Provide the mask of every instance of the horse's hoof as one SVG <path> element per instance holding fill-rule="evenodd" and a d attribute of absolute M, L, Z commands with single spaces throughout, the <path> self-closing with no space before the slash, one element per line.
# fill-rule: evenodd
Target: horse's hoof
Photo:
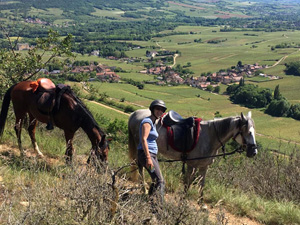
<path fill-rule="evenodd" d="M 149 191 L 148 192 L 147 188 L 142 188 L 142 190 L 143 194 L 148 195 Z"/>
<path fill-rule="evenodd" d="M 67 157 L 65 161 L 66 165 L 68 166 L 72 166 L 72 160 L 71 159 Z"/>
<path fill-rule="evenodd" d="M 21 158 L 25 158 L 26 157 L 26 153 L 22 150 L 21 152 L 20 150 L 20 156 Z"/>
<path fill-rule="evenodd" d="M 36 155 L 38 156 L 36 157 L 43 159 L 44 157 L 45 156 L 41 153 Z"/>
<path fill-rule="evenodd" d="M 208 210 L 208 206 L 206 204 L 202 203 L 201 205 L 200 203 L 200 210 L 204 212 L 207 212 Z"/>

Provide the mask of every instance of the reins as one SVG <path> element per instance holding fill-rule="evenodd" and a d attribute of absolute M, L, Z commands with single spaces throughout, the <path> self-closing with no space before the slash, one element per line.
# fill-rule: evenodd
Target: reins
<path fill-rule="evenodd" d="M 236 152 L 241 153 L 244 151 L 240 146 L 239 148 L 238 148 L 231 152 L 219 154 L 210 156 L 206 156 L 194 158 L 184 159 L 185 160 L 183 161 L 183 159 L 171 160 L 164 160 L 160 159 L 157 161 L 162 162 L 175 162 L 182 161 L 184 162 L 185 161 L 200 160 L 210 158 L 214 158 L 222 156 L 224 157 L 225 156 L 232 155 L 236 153 Z"/>

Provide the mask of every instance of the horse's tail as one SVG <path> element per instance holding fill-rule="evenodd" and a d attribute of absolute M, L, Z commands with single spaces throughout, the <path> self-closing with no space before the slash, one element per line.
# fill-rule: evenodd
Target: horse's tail
<path fill-rule="evenodd" d="M 130 122 L 132 115 L 129 117 L 128 126 L 128 141 L 129 153 L 129 157 L 131 162 L 137 162 L 137 147 L 134 139 L 134 135 L 133 134 L 130 126 Z M 132 165 L 131 168 L 131 180 L 133 181 L 137 181 L 138 179 L 138 170 L 137 165 Z"/>
<path fill-rule="evenodd" d="M 11 99 L 11 92 L 12 88 L 16 85 L 14 85 L 8 89 L 5 94 L 4 97 L 2 104 L 2 106 L 0 116 L 0 137 L 2 137 L 4 130 L 7 117 L 9 107 Z"/>

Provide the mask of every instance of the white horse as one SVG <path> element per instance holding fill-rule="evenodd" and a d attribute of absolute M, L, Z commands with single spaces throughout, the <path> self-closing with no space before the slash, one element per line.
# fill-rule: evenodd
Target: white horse
<path fill-rule="evenodd" d="M 201 129 L 198 141 L 193 150 L 188 153 L 186 158 L 187 170 L 184 181 L 185 185 L 185 190 L 187 191 L 194 178 L 197 168 L 199 176 L 201 176 L 200 187 L 200 196 L 199 203 L 202 203 L 203 190 L 206 172 L 209 165 L 213 163 L 213 158 L 217 153 L 217 152 L 226 142 L 232 138 L 247 150 L 246 157 L 254 157 L 257 153 L 257 147 L 255 137 L 254 121 L 251 118 L 251 113 L 250 111 L 246 117 L 241 112 L 241 116 L 231 117 L 206 121 L 201 121 L 200 125 Z M 142 109 L 134 112 L 130 115 L 128 123 L 129 139 L 129 155 L 132 161 L 137 159 L 137 146 L 139 142 L 139 128 L 141 120 L 144 118 L 151 115 L 150 109 Z M 159 153 L 169 159 L 178 160 L 182 159 L 182 153 L 173 149 L 168 143 L 167 128 L 161 125 L 161 120 L 156 120 L 156 127 L 159 134 L 157 141 Z M 133 166 L 132 171 L 134 171 L 132 175 L 132 180 L 137 180 L 138 176 L 137 170 L 137 166 Z M 143 181 L 144 183 L 143 168 L 138 168 Z"/>

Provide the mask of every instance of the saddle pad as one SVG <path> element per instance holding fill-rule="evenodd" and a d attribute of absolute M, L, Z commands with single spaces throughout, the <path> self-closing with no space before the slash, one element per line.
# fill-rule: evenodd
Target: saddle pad
<path fill-rule="evenodd" d="M 181 152 L 188 152 L 192 151 L 195 147 L 199 139 L 200 129 L 200 123 L 202 119 L 200 118 L 194 118 L 195 122 L 195 126 L 191 128 L 189 128 L 182 126 L 182 124 L 175 125 L 169 126 L 164 126 L 167 128 L 168 144 L 175 150 Z"/>
<path fill-rule="evenodd" d="M 31 89 L 32 87 L 32 92 L 34 92 L 40 87 L 41 87 L 45 90 L 51 90 L 55 89 L 55 85 L 50 79 L 46 78 L 40 78 L 36 81 L 32 81 L 30 84 Z"/>

